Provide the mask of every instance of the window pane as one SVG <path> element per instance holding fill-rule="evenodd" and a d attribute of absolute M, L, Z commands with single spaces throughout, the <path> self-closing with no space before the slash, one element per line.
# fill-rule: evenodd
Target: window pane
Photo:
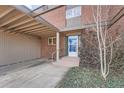
<path fill-rule="evenodd" d="M 72 18 L 75 17 L 81 16 L 81 6 L 77 6 L 79 7 L 75 7 L 71 9 L 66 10 L 66 19 Z"/>
<path fill-rule="evenodd" d="M 53 43 L 55 46 L 56 42 L 56 38 L 53 38 Z"/>
<path fill-rule="evenodd" d="M 72 52 L 76 52 L 76 45 L 70 45 L 69 51 Z"/>
<path fill-rule="evenodd" d="M 52 45 L 52 38 L 48 38 L 48 45 Z"/>

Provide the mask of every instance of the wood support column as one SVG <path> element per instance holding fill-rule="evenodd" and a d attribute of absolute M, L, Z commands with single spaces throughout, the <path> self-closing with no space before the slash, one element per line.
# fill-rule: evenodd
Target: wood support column
<path fill-rule="evenodd" d="M 56 35 L 56 62 L 60 61 L 59 60 L 59 46 L 60 42 L 59 37 L 60 39 L 59 34 L 59 32 L 57 32 Z"/>

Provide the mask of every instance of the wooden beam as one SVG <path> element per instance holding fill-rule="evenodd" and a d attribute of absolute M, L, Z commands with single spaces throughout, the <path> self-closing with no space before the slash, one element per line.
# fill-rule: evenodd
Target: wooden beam
<path fill-rule="evenodd" d="M 43 30 L 45 29 L 41 30 L 43 29 L 39 30 L 29 31 L 27 32 L 37 32 L 35 31 L 40 32 L 53 31 L 51 29 Z"/>
<path fill-rule="evenodd" d="M 41 31 L 42 29 L 41 28 L 37 28 L 38 29 L 29 30 L 25 31 L 25 30 L 21 32 L 35 32 L 37 30 Z"/>
<path fill-rule="evenodd" d="M 51 31 L 47 31 L 45 32 L 32 32 L 35 33 L 41 34 L 50 33 L 55 33 Z"/>
<path fill-rule="evenodd" d="M 39 35 L 41 35 L 39 36 L 44 35 L 42 36 L 47 35 L 55 34 L 55 32 L 48 32 L 46 33 L 28 33 L 30 34 Z"/>
<path fill-rule="evenodd" d="M 45 26 L 41 26 L 37 27 L 33 27 L 30 29 L 31 28 L 27 29 L 24 29 L 24 31 L 27 31 L 25 32 L 32 30 L 41 29 L 39 30 L 43 29 L 47 29 L 47 27 Z"/>
<path fill-rule="evenodd" d="M 21 30 L 24 29 L 37 26 L 39 25 L 39 23 L 35 23 L 37 22 L 33 23 L 23 26 L 17 28 L 17 29 L 15 27 L 15 30 Z"/>
<path fill-rule="evenodd" d="M 29 33 L 23 33 L 17 32 L 14 34 L 20 33 L 18 34 L 30 35 L 31 36 L 40 38 L 40 36 L 38 35 L 33 34 Z M 10 33 L 14 33 L 15 31 L 10 29 L 9 31 L 5 28 L 1 27 L 0 29 L 4 32 L 6 31 Z"/>
<path fill-rule="evenodd" d="M 32 32 L 24 32 L 27 33 L 43 33 L 48 32 L 52 32 L 52 30 L 48 29 L 50 30 L 36 30 Z"/>
<path fill-rule="evenodd" d="M 39 25 L 37 26 L 28 28 L 19 30 L 15 30 L 17 31 L 21 31 L 19 32 L 23 31 L 27 30 L 25 31 L 30 30 L 40 28 L 41 28 L 43 27 Z"/>
<path fill-rule="evenodd" d="M 15 30 L 19 32 L 24 32 L 33 30 L 42 29 L 42 27 L 40 25 L 39 27 L 34 27 L 29 29 L 19 30 Z"/>
<path fill-rule="evenodd" d="M 30 26 L 31 27 L 23 28 L 24 29 L 16 30 L 16 31 L 21 31 L 22 33 L 23 31 L 30 31 L 30 29 L 34 29 L 34 28 L 37 29 L 38 26 L 38 30 L 40 28 L 41 30 L 42 28 L 47 28 L 45 26 L 35 25 L 34 26 Z M 36 27 L 36 28 L 35 27 Z"/>
<path fill-rule="evenodd" d="M 17 23 L 16 24 L 11 26 L 6 29 L 9 29 L 14 28 L 19 26 L 30 22 L 34 20 L 35 19 L 27 19 L 29 20 L 25 20 L 21 22 Z"/>
<path fill-rule="evenodd" d="M 13 8 L 11 8 L 5 11 L 5 12 L 0 15 L 0 19 L 1 19 L 5 16 L 10 13 L 14 10 L 16 9 Z"/>
<path fill-rule="evenodd" d="M 42 29 L 36 29 L 38 30 L 28 31 L 29 32 L 37 32 L 35 31 L 40 32 L 43 31 L 41 32 L 49 31 L 53 31 L 50 29 L 46 30 Z M 26 30 L 26 32 L 27 32 L 27 31 Z"/>
<path fill-rule="evenodd" d="M 42 28 L 38 28 L 38 29 L 26 31 L 20 31 L 23 32 L 34 32 L 32 31 L 40 30 Z"/>
<path fill-rule="evenodd" d="M 40 28 L 40 30 L 47 30 L 48 29 L 52 30 L 52 29 L 45 27 L 44 28 Z M 29 31 L 25 31 L 27 32 L 31 32 L 30 29 Z M 32 32 L 33 32 L 33 31 L 32 30 Z"/>
<path fill-rule="evenodd" d="M 12 7 L 14 7 L 20 11 L 21 11 L 26 14 L 33 18 L 35 19 L 33 20 L 35 20 L 40 23 L 45 25 L 53 29 L 55 29 L 55 31 L 59 31 L 59 29 L 53 25 L 51 24 L 47 21 L 41 17 L 37 16 L 37 17 L 34 18 L 31 12 L 31 11 L 23 6 L 19 5 L 15 5 Z"/>
<path fill-rule="evenodd" d="M 29 29 L 18 30 L 12 29 L 10 30 L 14 30 L 16 32 L 24 32 L 34 30 L 41 29 L 43 27 L 39 26 L 41 27 L 37 26 L 39 27 L 34 27 L 36 28 L 32 27 Z M 9 31 L 9 30 L 8 29 L 8 31 Z"/>
<path fill-rule="evenodd" d="M 6 22 L 0 25 L 0 27 L 4 26 L 8 24 L 17 20 L 25 16 L 25 14 L 23 14 L 21 15 L 16 17 L 10 20 L 9 20 Z"/>
<path fill-rule="evenodd" d="M 55 32 L 50 32 L 52 33 L 34 33 L 34 35 L 38 35 L 42 37 L 43 37 L 55 34 Z"/>
<path fill-rule="evenodd" d="M 48 30 L 49 30 L 51 29 L 44 28 L 44 29 L 42 28 L 36 28 L 38 29 L 34 29 L 25 31 L 25 30 L 21 32 L 35 32 L 37 30 L 42 30 L 40 31 L 45 30 L 47 29 Z"/>

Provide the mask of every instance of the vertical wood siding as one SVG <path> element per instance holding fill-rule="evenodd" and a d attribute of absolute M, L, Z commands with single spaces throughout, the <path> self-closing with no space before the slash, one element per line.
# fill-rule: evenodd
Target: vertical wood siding
<path fill-rule="evenodd" d="M 13 63 L 21 61 L 29 60 L 31 59 L 40 58 L 41 49 L 41 45 L 39 44 L 41 44 L 40 40 L 34 37 L 26 35 L 16 34 L 1 32 L 0 33 L 0 65 L 4 65 Z"/>

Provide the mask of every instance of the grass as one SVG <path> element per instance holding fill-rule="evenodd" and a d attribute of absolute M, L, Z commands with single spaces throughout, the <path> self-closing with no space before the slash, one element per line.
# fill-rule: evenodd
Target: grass
<path fill-rule="evenodd" d="M 70 69 L 65 76 L 59 83 L 56 87 L 63 88 L 124 88 L 124 76 L 123 74 L 119 74 L 110 72 L 109 77 L 108 75 L 106 82 L 103 78 L 98 70 L 83 68 L 78 67 L 74 67 Z"/>

